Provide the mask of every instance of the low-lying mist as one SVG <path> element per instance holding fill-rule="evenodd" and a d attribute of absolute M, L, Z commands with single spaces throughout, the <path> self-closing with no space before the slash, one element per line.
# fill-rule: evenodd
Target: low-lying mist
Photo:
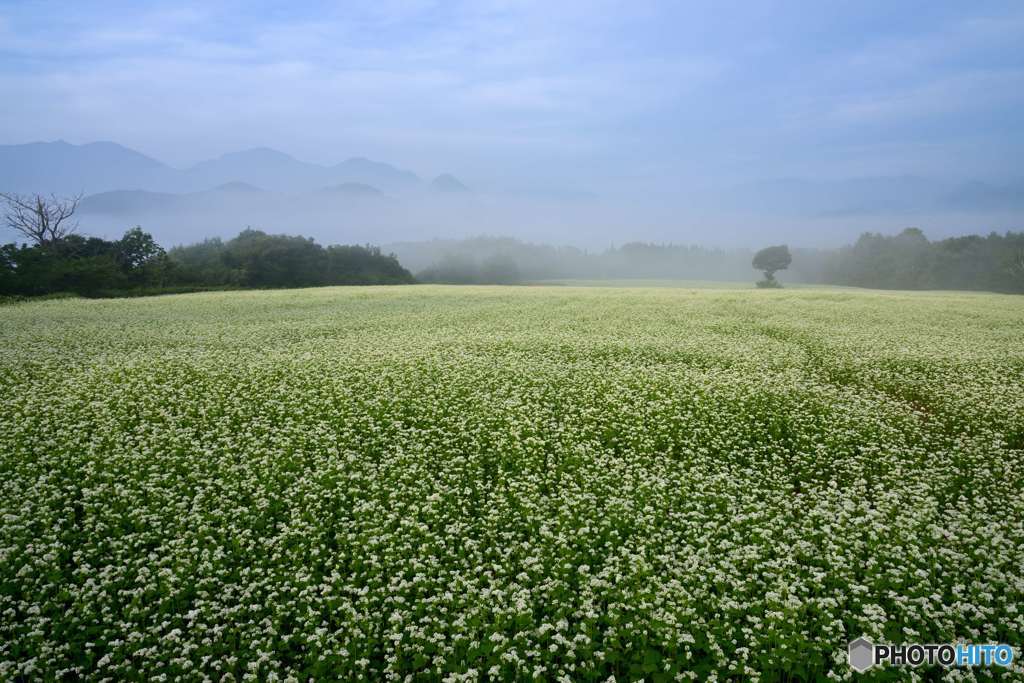
<path fill-rule="evenodd" d="M 753 251 L 743 247 L 723 248 L 633 242 L 597 251 L 522 242 L 511 238 L 479 237 L 470 239 L 396 243 L 384 246 L 421 281 L 460 284 L 481 283 L 510 284 L 559 280 L 604 280 L 627 279 L 747 281 L 754 280 Z M 919 229 L 909 228 L 892 237 L 871 232 L 863 234 L 852 244 L 836 249 L 791 248 L 792 261 L 778 276 L 784 282 L 900 289 L 952 289 L 1024 292 L 1024 233 L 992 233 L 984 237 L 975 235 L 931 241 Z"/>
<path fill-rule="evenodd" d="M 110 239 L 138 224 L 164 244 L 179 245 L 214 236 L 227 238 L 250 226 L 273 233 L 298 234 L 312 237 L 323 243 L 368 243 L 381 244 L 440 239 L 460 239 L 482 235 L 504 235 L 525 241 L 569 246 L 592 251 L 636 241 L 753 249 L 779 241 L 806 248 L 840 247 L 867 231 L 894 234 L 909 226 L 922 227 L 933 238 L 1018 228 L 1014 213 L 993 210 L 982 213 L 930 213 L 926 210 L 867 213 L 804 214 L 773 210 L 757 211 L 740 202 L 729 208 L 709 198 L 696 197 L 680 205 L 679 200 L 661 196 L 642 199 L 591 197 L 537 197 L 474 193 L 446 194 L 424 190 L 392 194 L 361 183 L 347 183 L 300 193 L 270 192 L 237 182 L 202 192 L 175 194 L 140 191 L 116 191 L 85 197 L 78 215 L 83 231 Z"/>

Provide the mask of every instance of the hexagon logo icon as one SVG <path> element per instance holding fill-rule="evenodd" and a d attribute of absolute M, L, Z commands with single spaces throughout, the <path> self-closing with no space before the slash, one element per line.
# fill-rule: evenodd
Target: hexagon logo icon
<path fill-rule="evenodd" d="M 849 661 L 850 667 L 860 674 L 873 666 L 873 653 L 874 647 L 872 642 L 862 636 L 849 643 L 848 650 Z"/>

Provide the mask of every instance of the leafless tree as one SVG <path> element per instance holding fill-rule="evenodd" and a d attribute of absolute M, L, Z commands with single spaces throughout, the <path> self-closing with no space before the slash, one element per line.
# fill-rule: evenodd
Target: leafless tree
<path fill-rule="evenodd" d="M 0 193 L 0 197 L 6 205 L 4 219 L 7 226 L 40 246 L 51 244 L 74 232 L 79 224 L 71 219 L 81 199 L 81 194 L 68 198 L 62 198 L 52 194 L 48 197 L 39 194 L 23 195 L 8 193 Z"/>

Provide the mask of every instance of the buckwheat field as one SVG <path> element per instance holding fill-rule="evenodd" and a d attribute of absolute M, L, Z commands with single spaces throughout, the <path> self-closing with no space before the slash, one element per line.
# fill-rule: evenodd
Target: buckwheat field
<path fill-rule="evenodd" d="M 0 306 L 0 680 L 504 680 L 615 681 L 851 679 L 845 645 L 859 635 L 886 642 L 1024 642 L 1024 299 L 1003 295 L 871 293 L 848 290 L 732 290 L 419 286 L 198 294 L 141 299 L 44 301 Z M 1013 669 L 873 669 L 863 679 L 1022 677 L 1019 648 Z"/>

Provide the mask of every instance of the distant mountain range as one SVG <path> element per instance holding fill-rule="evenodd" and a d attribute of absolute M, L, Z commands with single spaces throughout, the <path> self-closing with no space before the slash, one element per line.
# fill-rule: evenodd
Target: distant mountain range
<path fill-rule="evenodd" d="M 446 172 L 427 182 L 410 171 L 357 156 L 329 166 L 304 162 L 282 152 L 264 147 L 230 153 L 180 170 L 114 142 L 97 142 L 79 145 L 59 141 L 0 146 L 0 191 L 96 195 L 83 204 L 83 211 L 123 215 L 145 209 L 149 213 L 171 207 L 201 207 L 204 203 L 238 192 L 303 193 L 362 200 L 419 193 L 454 197 L 472 192 L 460 179 Z M 766 215 L 829 218 L 888 215 L 895 216 L 931 211 L 968 213 L 1024 209 L 1024 181 L 1001 184 L 973 181 L 957 183 L 906 175 L 842 179 L 838 180 L 778 179 L 740 185 L 717 193 L 718 208 Z"/>
<path fill-rule="evenodd" d="M 249 226 L 275 232 L 313 236 L 325 243 L 386 243 L 486 233 L 509 233 L 521 238 L 547 240 L 556 235 L 569 242 L 595 246 L 628 239 L 743 244 L 782 242 L 809 245 L 849 241 L 865 230 L 892 232 L 916 224 L 934 238 L 972 231 L 1020 229 L 1024 208 L 1024 182 L 1012 180 L 954 182 L 932 178 L 896 175 L 829 180 L 800 178 L 771 180 L 725 188 L 706 185 L 704 191 L 681 184 L 671 198 L 666 195 L 664 181 L 634 190 L 610 188 L 608 196 L 569 192 L 536 179 L 530 189 L 475 192 L 458 178 L 448 173 L 429 179 L 387 163 L 356 157 L 329 166 L 308 163 L 267 147 L 236 152 L 180 169 L 110 141 L 77 145 L 61 141 L 0 146 L 0 192 L 85 195 L 75 216 L 83 233 L 114 238 L 138 224 L 167 246 L 215 236 L 228 237 Z M 0 243 L 17 238 L 0 224 Z"/>
<path fill-rule="evenodd" d="M 330 166 L 308 163 L 271 148 L 257 148 L 226 154 L 181 170 L 113 142 L 98 142 L 80 145 L 59 141 L 0 146 L 0 192 L 55 194 L 61 196 L 83 195 L 76 218 L 84 232 L 112 237 L 132 225 L 143 225 L 169 244 L 236 232 L 246 226 L 323 235 L 347 235 L 364 240 L 380 235 L 382 230 L 402 231 L 416 215 L 421 222 L 443 223 L 443 216 L 470 201 L 471 189 L 449 173 L 428 181 L 407 170 L 358 156 Z M 14 238 L 0 226 L 0 241 Z"/>
<path fill-rule="evenodd" d="M 0 191 L 56 193 L 65 195 L 105 193 L 115 191 L 137 190 L 160 193 L 192 193 L 241 184 L 276 192 L 303 192 L 357 183 L 381 192 L 398 193 L 418 189 L 437 189 L 437 185 L 466 189 L 462 183 L 449 174 L 440 175 L 431 185 L 423 182 L 415 173 L 388 164 L 358 157 L 348 159 L 332 166 L 324 166 L 300 161 L 284 153 L 268 148 L 257 148 L 226 154 L 185 169 L 176 169 L 150 157 L 112 142 L 98 142 L 80 145 L 58 141 L 0 146 Z"/>

